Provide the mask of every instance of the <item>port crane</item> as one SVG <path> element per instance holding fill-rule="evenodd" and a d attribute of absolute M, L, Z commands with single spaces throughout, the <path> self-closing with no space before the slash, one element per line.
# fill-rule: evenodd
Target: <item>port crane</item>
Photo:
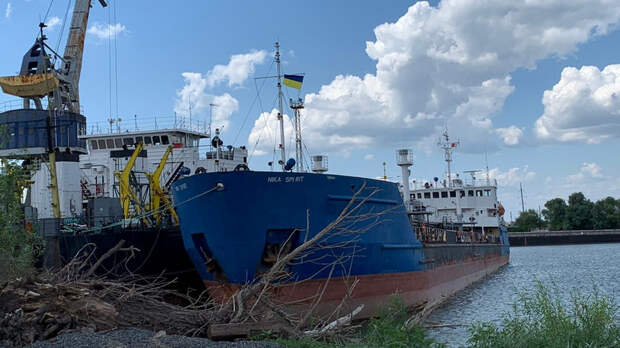
<path fill-rule="evenodd" d="M 42 30 L 47 26 L 43 23 L 39 23 L 40 33 L 33 45 L 24 56 L 19 75 L 0 78 L 0 84 L 5 93 L 24 98 L 24 109 L 29 109 L 32 101 L 37 109 L 43 109 L 41 98 L 48 97 L 48 110 L 68 111 L 80 114 L 79 83 L 81 72 L 87 26 L 92 0 L 76 0 L 74 7 L 68 37 L 63 55 L 56 52 L 46 42 L 47 38 Z M 98 0 L 103 7 L 107 6 L 106 0 Z M 57 58 L 60 62 L 59 67 L 54 66 Z M 52 59 L 47 50 L 51 52 L 56 59 Z"/>
<path fill-rule="evenodd" d="M 61 218 L 56 161 L 56 146 L 52 132 L 54 125 L 53 119 L 56 112 L 71 112 L 80 115 L 79 85 L 84 49 L 84 44 L 92 0 L 76 0 L 73 11 L 68 36 L 63 56 L 56 52 L 46 43 L 46 37 L 43 30 L 46 26 L 43 22 L 39 24 L 40 32 L 33 45 L 26 53 L 23 58 L 20 74 L 15 76 L 0 77 L 0 86 L 5 93 L 23 98 L 23 109 L 30 109 L 32 101 L 36 110 L 43 110 L 42 98 L 47 97 L 48 105 L 47 138 L 47 154 L 50 172 L 50 188 L 52 199 L 51 203 L 54 217 Z M 97 0 L 104 7 L 108 6 L 105 0 Z M 53 61 L 47 51 L 48 50 L 54 54 L 55 59 Z M 56 69 L 56 59 L 62 61 Z"/>

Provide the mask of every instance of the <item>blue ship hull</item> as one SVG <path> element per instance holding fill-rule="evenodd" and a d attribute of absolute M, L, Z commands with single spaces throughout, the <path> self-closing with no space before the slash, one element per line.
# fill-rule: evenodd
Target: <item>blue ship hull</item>
<path fill-rule="evenodd" d="M 180 179 L 172 185 L 173 200 L 179 217 L 185 249 L 212 297 L 225 302 L 244 284 L 253 282 L 277 257 L 279 250 L 286 253 L 314 236 L 335 220 L 355 196 L 356 202 L 367 199 L 356 214 L 381 215 L 376 219 L 350 222 L 345 226 L 356 233 L 344 233 L 339 229 L 333 230 L 320 248 L 291 264 L 287 270 L 292 277 L 277 287 L 276 300 L 284 304 L 296 304 L 302 311 L 319 292 L 322 298 L 316 311 L 328 315 L 346 296 L 348 305 L 364 307 L 358 318 L 376 315 L 389 296 L 396 293 L 410 306 L 443 299 L 494 272 L 510 261 L 506 227 L 500 226 L 499 243 L 441 243 L 426 245 L 417 240 L 396 184 L 390 182 L 346 176 L 318 174 L 240 171 L 200 174 Z M 351 294 L 350 285 L 354 279 L 357 285 Z"/>
<path fill-rule="evenodd" d="M 396 184 L 384 181 L 356 177 L 307 173 L 292 173 L 239 171 L 235 172 L 205 173 L 184 178 L 174 183 L 172 189 L 175 206 L 179 216 L 185 247 L 198 272 L 203 280 L 223 280 L 229 283 L 240 284 L 254 281 L 255 276 L 265 267 L 265 250 L 274 245 L 281 247 L 293 232 L 292 245 L 288 246 L 294 248 L 318 233 L 335 219 L 361 188 L 358 199 L 368 198 L 357 214 L 369 214 L 383 213 L 379 221 L 363 221 L 347 227 L 365 232 L 355 235 L 356 243 L 351 243 L 352 236 L 348 234 L 332 237 L 328 243 L 339 246 L 320 252 L 315 252 L 311 258 L 316 262 L 305 262 L 291 266 L 289 270 L 295 279 L 321 279 L 329 276 L 362 275 L 423 271 L 426 267 L 422 261 L 422 244 L 416 239 Z M 333 270 L 324 265 L 350 255 L 347 267 L 339 267 Z M 211 261 L 211 268 L 205 267 Z"/>

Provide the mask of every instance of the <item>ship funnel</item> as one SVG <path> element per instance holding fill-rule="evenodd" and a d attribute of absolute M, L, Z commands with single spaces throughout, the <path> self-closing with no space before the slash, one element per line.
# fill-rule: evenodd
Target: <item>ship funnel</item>
<path fill-rule="evenodd" d="M 401 167 L 402 173 L 403 199 L 404 204 L 408 211 L 410 209 L 410 200 L 411 202 L 409 183 L 409 167 L 413 165 L 413 152 L 409 149 L 400 149 L 396 151 L 396 155 L 397 165 Z"/>
<path fill-rule="evenodd" d="M 316 155 L 311 157 L 312 161 L 312 171 L 316 173 L 324 173 L 328 171 L 328 159 L 326 155 Z"/>

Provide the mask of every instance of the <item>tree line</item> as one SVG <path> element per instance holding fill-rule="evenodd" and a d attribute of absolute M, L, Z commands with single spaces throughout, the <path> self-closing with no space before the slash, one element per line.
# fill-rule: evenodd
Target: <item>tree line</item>
<path fill-rule="evenodd" d="M 620 199 L 616 199 L 612 197 L 607 197 L 594 202 L 586 198 L 584 194 L 580 192 L 575 192 L 570 195 L 567 202 L 561 198 L 555 198 L 546 202 L 540 215 L 536 210 L 530 209 L 522 212 L 510 226 L 510 230 L 515 232 L 528 231 L 539 229 L 558 230 L 580 230 L 603 229 L 616 229 L 620 228 Z"/>

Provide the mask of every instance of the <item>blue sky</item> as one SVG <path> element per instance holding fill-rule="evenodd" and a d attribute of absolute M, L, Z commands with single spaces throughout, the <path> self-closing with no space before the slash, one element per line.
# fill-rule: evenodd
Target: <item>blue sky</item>
<path fill-rule="evenodd" d="M 397 181 L 400 169 L 395 166 L 394 151 L 401 146 L 413 149 L 416 159 L 411 176 L 419 181 L 442 176 L 445 166 L 435 142 L 446 122 L 452 135 L 462 141 L 453 162 L 457 170 L 484 169 L 486 148 L 489 169 L 500 185 L 499 198 L 515 217 L 520 209 L 519 182 L 523 183 L 527 208 L 537 208 L 547 200 L 581 190 L 592 199 L 620 195 L 620 162 L 616 153 L 620 150 L 620 118 L 614 93 L 620 92 L 619 39 L 620 6 L 601 1 L 553 0 L 541 5 L 523 1 L 433 1 L 429 4 L 395 0 L 387 2 L 367 1 L 287 1 L 253 2 L 197 1 L 167 2 L 130 1 L 113 3 L 106 10 L 93 0 L 80 87 L 81 99 L 89 124 L 107 128 L 105 120 L 118 109 L 126 127 L 133 128 L 133 114 L 142 119 L 184 117 L 191 102 L 194 120 L 206 120 L 209 102 L 219 101 L 223 104 L 215 118 L 224 127 L 224 141 L 255 148 L 250 166 L 264 170 L 273 153 L 274 142 L 264 126 L 272 127 L 275 90 L 269 83 L 261 91 L 260 102 L 253 103 L 256 93 L 254 77 L 274 73 L 271 61 L 274 40 L 281 41 L 284 72 L 306 72 L 301 96 L 305 96 L 307 108 L 304 118 L 304 142 L 310 152 L 329 154 L 330 172 L 372 177 L 383 175 L 382 161 L 387 162 L 388 176 Z M 22 56 L 35 39 L 38 23 L 45 15 L 50 1 L 0 0 L 0 75 L 13 75 L 18 71 Z M 58 23 L 47 30 L 50 46 L 56 46 L 68 0 L 55 0 L 45 21 Z M 106 38 L 109 23 L 119 32 L 114 40 Z M 110 70 L 116 55 L 108 53 L 116 47 L 117 68 Z M 0 94 L 0 103 L 14 98 Z M 296 96 L 297 90 L 287 90 L 287 95 Z M 110 74 L 113 82 L 110 98 Z"/>

